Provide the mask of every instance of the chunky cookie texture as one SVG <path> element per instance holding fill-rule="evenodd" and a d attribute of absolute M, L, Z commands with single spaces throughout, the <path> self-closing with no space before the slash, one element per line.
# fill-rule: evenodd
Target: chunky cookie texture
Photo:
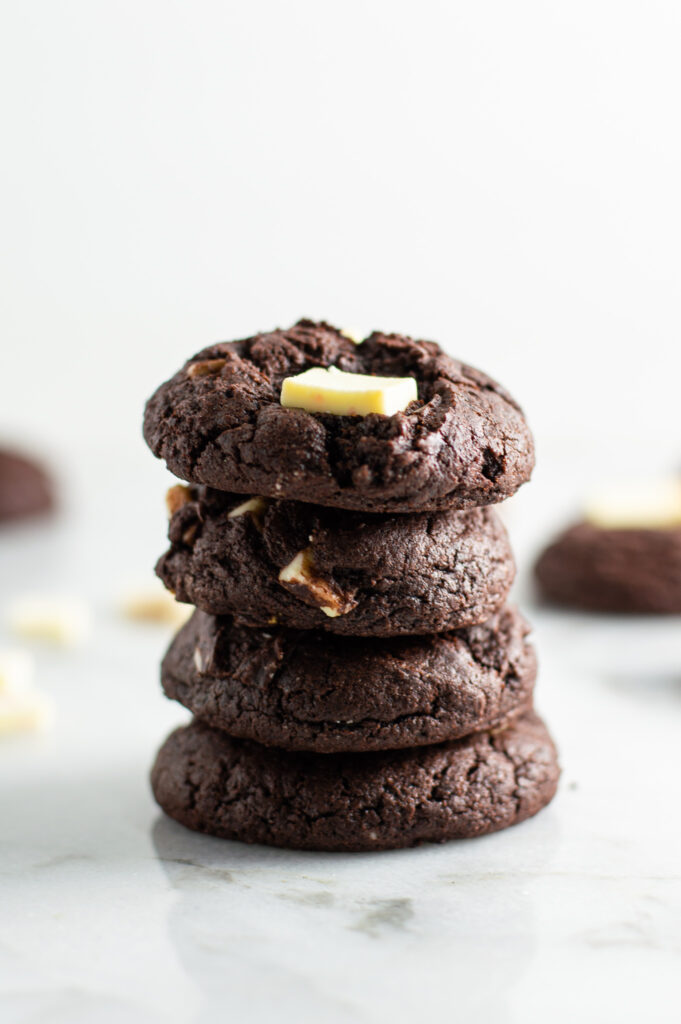
<path fill-rule="evenodd" d="M 505 723 L 529 707 L 536 673 L 535 652 L 526 639 L 530 628 L 514 608 L 506 608 L 486 624 L 436 636 L 368 640 L 339 638 L 313 631 L 255 630 L 238 626 L 231 618 L 217 618 L 198 611 L 174 640 L 162 664 L 162 685 L 167 696 L 182 703 L 204 722 L 237 737 L 287 749 L 327 752 L 380 750 L 434 744 Z"/>
<path fill-rule="evenodd" d="M 360 636 L 383 636 L 438 632 L 484 621 L 500 608 L 513 582 L 515 568 L 506 532 L 497 515 L 489 509 L 392 516 L 340 511 L 301 503 L 231 495 L 201 488 L 174 488 L 183 492 L 170 502 L 174 510 L 169 529 L 171 548 L 158 562 L 157 574 L 179 599 L 214 614 L 232 614 L 251 626 L 275 624 Z"/>
<path fill-rule="evenodd" d="M 521 410 L 504 389 L 482 373 L 444 354 L 436 343 L 376 332 L 358 346 L 330 325 L 303 320 L 293 327 L 205 348 L 156 391 L 147 405 L 143 431 L 150 447 L 178 477 L 226 491 L 287 498 L 329 506 L 375 512 L 403 512 L 488 505 L 511 495 L 530 475 L 534 461 L 533 441 Z M 417 378 L 418 400 L 396 415 L 340 416 L 283 407 L 279 401 L 283 379 L 316 366 L 381 376 Z"/>
<path fill-rule="evenodd" d="M 55 501 L 52 481 L 44 468 L 36 462 L 16 452 L 0 449 L 0 524 L 7 522 L 28 518 L 48 512 L 53 508 Z"/>
<path fill-rule="evenodd" d="M 173 733 L 162 746 L 151 774 L 154 795 L 166 813 L 191 829 L 241 841 L 304 849 L 354 851 L 386 849 L 481 835 L 513 825 L 533 815 L 551 800 L 560 775 L 554 745 L 542 721 L 531 712 L 500 732 L 486 732 L 438 746 L 380 753 L 318 755 L 286 752 L 231 738 L 227 734 L 196 722 Z"/>
<path fill-rule="evenodd" d="M 598 612 L 677 614 L 681 612 L 681 528 L 661 529 L 606 529 L 583 522 L 562 533 L 541 555 L 536 564 L 535 573 L 540 591 L 549 602 Z"/>

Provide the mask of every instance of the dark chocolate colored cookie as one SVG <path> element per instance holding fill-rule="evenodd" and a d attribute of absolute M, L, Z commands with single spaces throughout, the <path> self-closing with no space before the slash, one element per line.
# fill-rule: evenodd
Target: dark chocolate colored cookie
<path fill-rule="evenodd" d="M 0 449 L 0 523 L 27 518 L 47 512 L 53 507 L 54 499 L 52 484 L 45 470 L 36 462 L 16 452 Z"/>
<path fill-rule="evenodd" d="M 226 491 L 272 496 L 371 512 L 403 512 L 479 506 L 497 502 L 512 494 L 529 478 L 534 462 L 533 441 L 520 408 L 504 390 L 484 374 L 445 355 L 435 343 L 376 332 L 358 346 L 330 325 L 303 320 L 287 331 L 278 330 L 241 341 L 215 344 L 199 353 L 153 395 L 145 408 L 144 435 L 151 449 L 178 477 Z M 380 376 L 414 376 L 418 383 L 418 400 L 396 415 L 337 416 L 281 407 L 280 394 L 283 379 L 317 366 Z"/>
<path fill-rule="evenodd" d="M 593 611 L 619 613 L 681 613 L 681 529 L 607 529 L 583 522 L 565 531 L 542 553 L 534 569 L 542 595 L 553 603 Z"/>
<path fill-rule="evenodd" d="M 485 624 L 429 637 L 377 639 L 339 638 L 315 631 L 255 630 L 236 625 L 231 618 L 217 618 L 198 611 L 175 638 L 162 664 L 162 684 L 166 695 L 188 707 L 198 719 L 238 737 L 288 749 L 327 752 L 380 750 L 434 744 L 498 726 L 529 707 L 537 668 L 534 650 L 525 639 L 530 629 L 516 609 L 506 607 Z"/>
<path fill-rule="evenodd" d="M 515 568 L 506 532 L 497 515 L 490 509 L 383 516 L 335 510 L 297 502 L 251 499 L 244 503 L 242 496 L 179 486 L 169 491 L 169 505 L 174 511 L 169 530 L 172 546 L 157 564 L 157 573 L 178 599 L 214 614 L 232 614 L 251 626 L 281 625 L 361 636 L 384 636 L 431 633 L 483 622 L 502 605 L 513 581 Z"/>
<path fill-rule="evenodd" d="M 552 799 L 560 776 L 555 747 L 542 721 L 532 711 L 502 731 L 485 732 L 440 746 L 376 753 L 323 755 L 286 752 L 231 738 L 225 733 L 196 722 L 171 734 L 159 752 L 152 773 L 153 794 L 166 813 L 189 828 L 226 838 L 292 848 L 347 851 L 379 850 L 481 835 L 513 825 L 536 813 Z"/>

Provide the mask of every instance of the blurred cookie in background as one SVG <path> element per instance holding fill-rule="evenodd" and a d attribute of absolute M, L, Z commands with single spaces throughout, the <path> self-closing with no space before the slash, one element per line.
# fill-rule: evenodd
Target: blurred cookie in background
<path fill-rule="evenodd" d="M 606 489 L 593 495 L 585 505 L 583 519 L 563 532 L 542 552 L 535 566 L 535 576 L 541 595 L 551 603 L 586 610 L 617 613 L 668 614 L 681 613 L 681 478 L 668 480 L 646 481 Z"/>
<path fill-rule="evenodd" d="M 14 450 L 0 448 L 0 525 L 51 512 L 55 505 L 55 494 L 53 482 L 47 470 L 35 460 Z"/>

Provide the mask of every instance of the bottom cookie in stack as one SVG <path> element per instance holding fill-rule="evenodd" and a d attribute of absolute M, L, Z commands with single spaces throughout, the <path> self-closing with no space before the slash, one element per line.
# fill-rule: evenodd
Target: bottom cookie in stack
<path fill-rule="evenodd" d="M 165 812 L 192 829 L 248 842 L 323 850 L 365 850 L 401 847 L 493 832 L 529 817 L 552 799 L 559 775 L 555 748 L 542 722 L 531 710 L 536 662 L 526 623 L 516 610 L 507 606 L 485 624 L 434 636 L 382 639 L 340 638 L 313 631 L 256 630 L 238 625 L 233 619 L 197 612 L 176 637 L 163 662 L 162 681 L 166 694 L 187 706 L 197 716 L 192 724 L 171 734 L 159 753 L 152 775 L 153 794 Z"/>
<path fill-rule="evenodd" d="M 491 730 L 440 745 L 393 751 L 325 755 L 285 751 L 230 737 L 227 733 L 196 721 L 172 733 L 161 749 L 151 774 L 155 798 L 168 815 L 193 830 L 240 841 L 301 849 L 336 851 L 365 851 L 396 848 L 482 835 L 513 825 L 535 814 L 554 797 L 559 775 L 555 747 L 541 719 L 529 711 L 501 730 Z"/>

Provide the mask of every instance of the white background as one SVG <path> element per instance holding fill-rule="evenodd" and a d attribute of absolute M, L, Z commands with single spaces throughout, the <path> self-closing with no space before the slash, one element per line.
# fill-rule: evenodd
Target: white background
<path fill-rule="evenodd" d="M 0 26 L 2 344 L 0 430 L 43 443 L 137 445 L 144 398 L 189 355 L 206 344 L 288 324 L 305 314 L 345 325 L 407 332 L 431 338 L 501 379 L 524 404 L 538 438 L 679 439 L 681 171 L 681 6 L 671 2 L 401 2 L 394 0 L 216 2 L 31 0 L 3 5 Z"/>

